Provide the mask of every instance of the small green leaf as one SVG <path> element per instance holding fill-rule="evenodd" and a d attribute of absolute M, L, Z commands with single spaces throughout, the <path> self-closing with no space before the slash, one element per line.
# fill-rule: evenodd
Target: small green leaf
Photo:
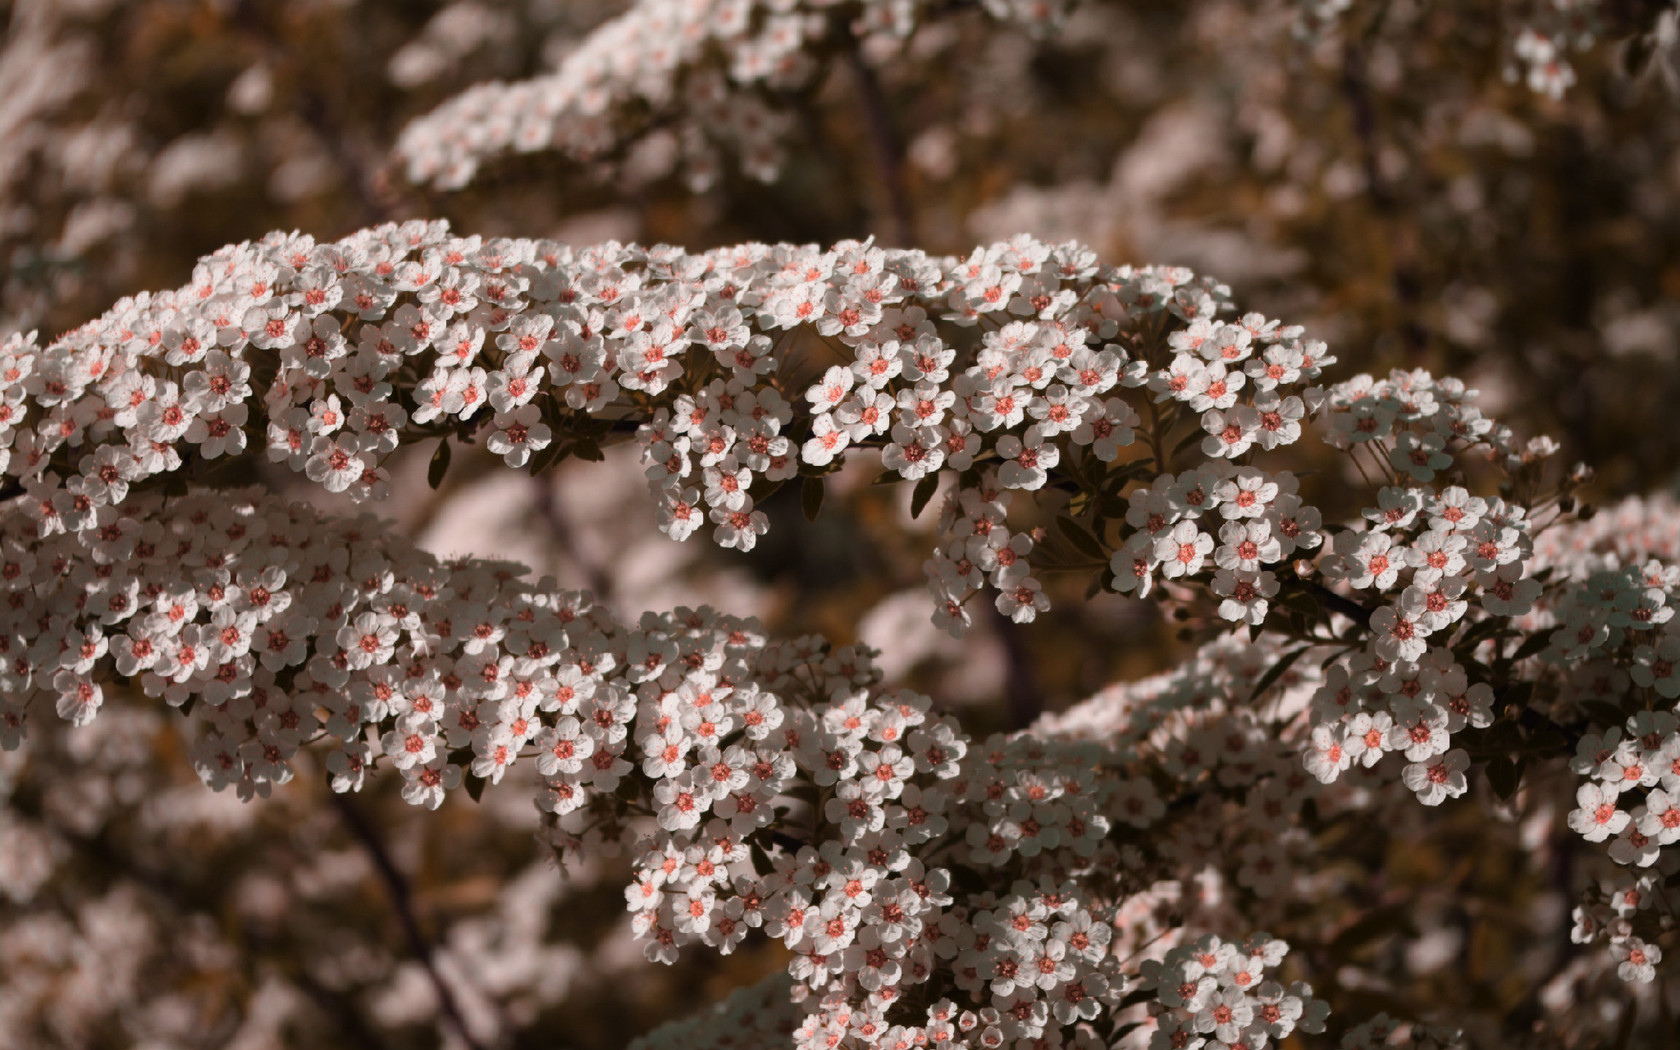
<path fill-rule="evenodd" d="M 935 472 L 931 472 L 918 481 L 912 495 L 911 512 L 912 518 L 918 518 L 937 490 L 939 482 L 939 475 Z"/>
<path fill-rule="evenodd" d="M 468 774 L 464 779 L 466 790 L 469 796 L 475 803 L 480 802 L 487 780 L 476 775 Z"/>
<path fill-rule="evenodd" d="M 446 435 L 440 442 L 438 447 L 431 459 L 428 467 L 427 480 L 430 487 L 434 491 L 439 488 L 451 461 L 451 448 L 449 439 Z"/>
<path fill-rule="evenodd" d="M 808 476 L 803 479 L 801 491 L 801 508 L 806 519 L 812 522 L 816 521 L 824 499 L 825 491 L 825 485 L 822 477 Z"/>

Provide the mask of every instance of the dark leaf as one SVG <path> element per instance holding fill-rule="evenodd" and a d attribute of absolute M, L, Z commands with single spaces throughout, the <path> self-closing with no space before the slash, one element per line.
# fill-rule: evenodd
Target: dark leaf
<path fill-rule="evenodd" d="M 1488 727 L 1482 735 L 1481 746 L 1491 751 L 1498 752 L 1518 750 L 1524 742 L 1517 723 L 1501 718 Z"/>
<path fill-rule="evenodd" d="M 553 442 L 539 452 L 533 457 L 528 465 L 529 474 L 534 477 L 539 475 L 560 460 L 564 454 L 564 447 L 561 443 Z"/>
<path fill-rule="evenodd" d="M 1335 936 L 1328 949 L 1332 957 L 1343 958 L 1353 949 L 1384 936 L 1397 932 L 1400 928 L 1400 921 L 1404 916 L 1404 907 L 1396 905 L 1376 909 L 1358 920 Z"/>
<path fill-rule="evenodd" d="M 591 439 L 579 439 L 573 445 L 571 451 L 577 458 L 591 462 L 599 462 L 604 461 L 605 457 L 604 453 L 597 442 Z"/>
<path fill-rule="evenodd" d="M 1283 655 L 1261 678 L 1257 683 L 1249 698 L 1250 705 L 1254 702 L 1283 675 L 1294 662 L 1308 650 L 1311 646 L 1303 646 Z"/>
<path fill-rule="evenodd" d="M 939 483 L 939 476 L 937 472 L 931 472 L 919 480 L 912 494 L 911 511 L 912 518 L 918 518 L 937 490 Z"/>
<path fill-rule="evenodd" d="M 430 488 L 437 491 L 451 462 L 451 448 L 448 436 L 441 439 L 437 449 L 431 459 L 428 467 L 427 478 Z"/>
<path fill-rule="evenodd" d="M 1079 552 L 1100 561 L 1106 561 L 1108 556 L 1097 539 L 1078 523 L 1066 515 L 1058 515 L 1056 520 L 1058 526 L 1064 535 Z"/>
<path fill-rule="evenodd" d="M 1490 785 L 1501 800 L 1509 800 L 1519 785 L 1520 781 L 1520 774 L 1514 762 L 1506 756 L 1496 756 L 1487 762 L 1484 770 Z"/>
<path fill-rule="evenodd" d="M 1205 431 L 1198 429 L 1193 431 L 1184 438 L 1180 440 L 1168 455 L 1169 461 L 1176 459 L 1179 454 L 1209 435 Z"/>
<path fill-rule="evenodd" d="M 469 773 L 464 779 L 466 789 L 469 796 L 475 803 L 480 802 L 485 786 L 488 781 L 484 778 Z"/>
<path fill-rule="evenodd" d="M 1577 705 L 1594 724 L 1601 727 L 1618 726 L 1623 724 L 1627 717 L 1626 713 L 1617 705 L 1604 701 L 1580 701 Z"/>
<path fill-rule="evenodd" d="M 825 484 L 821 477 L 805 477 L 802 483 L 801 494 L 801 508 L 806 520 L 813 522 L 817 519 L 825 494 Z"/>
<path fill-rule="evenodd" d="M 1550 631 L 1540 631 L 1530 636 L 1509 658 L 1513 661 L 1518 661 L 1536 655 L 1549 644 Z"/>

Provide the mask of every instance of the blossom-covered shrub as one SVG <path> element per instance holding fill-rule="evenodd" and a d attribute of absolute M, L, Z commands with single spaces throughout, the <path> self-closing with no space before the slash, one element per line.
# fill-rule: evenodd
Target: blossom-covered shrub
<path fill-rule="evenodd" d="M 331 245 L 281 234 L 207 257 L 186 289 L 135 298 L 59 340 L 10 339 L 1 358 L 8 498 L 0 515 L 0 743 L 16 749 L 47 708 L 80 727 L 111 703 L 160 698 L 194 722 L 190 759 L 206 783 L 253 798 L 289 781 L 303 751 L 321 753 L 334 792 L 357 791 L 378 767 L 394 768 L 407 801 L 434 809 L 455 789 L 477 796 L 529 760 L 547 840 L 563 857 L 626 849 L 634 876 L 624 896 L 649 959 L 670 961 L 688 945 L 730 953 L 752 935 L 782 942 L 789 976 L 694 1024 L 788 1032 L 800 1045 L 1114 1043 L 1257 1045 L 1323 1027 L 1328 1006 L 1299 977 L 1279 978 L 1286 941 L 1161 911 L 1170 888 L 1227 880 L 1299 942 L 1328 934 L 1289 902 L 1322 902 L 1327 835 L 1358 814 L 1441 808 L 1480 779 L 1507 801 L 1546 790 L 1539 771 L 1568 766 L 1581 780 L 1566 824 L 1627 874 L 1589 889 L 1576 912 L 1576 940 L 1605 940 L 1622 981 L 1652 981 L 1671 922 L 1648 902 L 1675 870 L 1676 681 L 1671 548 L 1576 513 L 1583 468 L 1548 481 L 1549 441 L 1517 442 L 1459 382 L 1410 371 L 1315 385 L 1331 357 L 1302 332 L 1251 313 L 1229 320 L 1227 291 L 1180 268 L 1106 268 L 1081 246 L 1019 239 L 955 259 L 849 241 L 829 249 L 756 244 L 692 255 L 675 249 L 456 238 L 441 223 L 380 226 Z M 754 496 L 802 474 L 807 513 L 819 514 L 824 479 L 853 446 L 880 450 L 883 481 L 913 481 L 918 512 L 948 479 L 928 568 L 937 621 L 960 633 L 968 601 L 988 584 L 1008 619 L 1030 621 L 1046 602 L 1032 565 L 1084 573 L 1094 586 L 1158 601 L 1217 638 L 1178 671 L 1101 696 L 1022 733 L 976 740 L 921 695 L 887 687 L 867 650 L 808 637 L 774 642 L 754 622 L 703 609 L 620 619 L 505 562 L 436 560 L 366 517 L 342 519 L 243 485 L 264 462 L 365 503 L 388 494 L 387 461 L 405 443 L 435 438 L 434 484 L 457 442 L 480 440 L 510 468 L 539 473 L 565 455 L 594 460 L 612 439 L 637 441 L 661 528 L 680 540 L 708 521 L 721 545 L 749 551 L 768 523 Z M 1326 524 L 1284 464 L 1310 426 L 1368 486 L 1358 521 Z M 1382 1017 L 1348 1031 L 1348 1045 L 1367 1045 L 1394 1027 Z M 1009 516 L 1056 515 L 1055 535 Z"/>

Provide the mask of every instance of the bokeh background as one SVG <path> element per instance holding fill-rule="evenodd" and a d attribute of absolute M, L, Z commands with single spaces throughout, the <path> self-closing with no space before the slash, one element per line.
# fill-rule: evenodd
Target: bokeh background
<path fill-rule="evenodd" d="M 496 162 L 456 193 L 411 186 L 390 151 L 404 125 L 474 83 L 554 69 L 624 0 L 18 0 L 0 9 L 0 328 L 58 333 L 94 317 L 120 296 L 185 284 L 199 255 L 276 228 L 327 239 L 388 219 L 446 218 L 461 231 L 589 242 L 614 239 L 708 247 L 748 240 L 822 242 L 857 236 L 955 254 L 1018 233 L 1088 242 L 1108 261 L 1185 265 L 1228 282 L 1238 302 L 1329 342 L 1341 376 L 1403 368 L 1462 375 L 1519 434 L 1549 434 L 1596 471 L 1591 500 L 1674 488 L 1680 472 L 1680 122 L 1670 56 L 1675 21 L 1663 4 L 1609 3 L 1561 98 L 1531 88 L 1512 56 L 1513 4 L 1355 3 L 1307 33 L 1309 3 L 1087 0 L 1042 38 L 949 3 L 900 45 L 824 57 L 807 87 L 769 96 L 792 119 L 778 178 L 761 183 L 725 158 L 709 188 L 694 190 L 666 121 L 629 124 L 622 146 L 588 163 L 543 153 Z M 45 724 L 26 750 L 0 758 L 0 1047 L 615 1047 L 782 964 L 768 948 L 649 967 L 628 935 L 622 860 L 604 856 L 560 872 L 534 840 L 535 814 L 518 786 L 416 813 L 384 782 L 346 801 L 307 770 L 274 798 L 249 806 L 198 785 L 170 716 L 128 708 L 73 733 Z M 976 732 L 1017 728 L 1112 683 L 1168 667 L 1185 641 L 1151 606 L 1048 581 L 1056 609 L 1025 627 L 983 617 L 961 643 L 931 626 L 920 571 L 932 515 L 913 523 L 906 486 L 875 486 L 861 464 L 833 481 L 821 517 L 807 523 L 791 487 L 769 504 L 774 526 L 750 557 L 657 534 L 631 447 L 532 480 L 462 456 L 435 493 L 420 461 L 401 463 L 384 514 L 434 552 L 512 557 L 595 594 L 621 615 L 702 602 L 762 618 L 771 631 L 876 645 L 889 678 L 927 692 Z M 1451 951 L 1463 981 L 1494 989 L 1523 943 L 1493 935 Z M 1419 880 L 1454 872 L 1451 826 L 1408 855 Z M 1492 856 L 1460 877 L 1488 898 L 1528 884 Z M 1326 474 L 1303 483 L 1329 515 L 1346 510 L 1329 458 Z"/>

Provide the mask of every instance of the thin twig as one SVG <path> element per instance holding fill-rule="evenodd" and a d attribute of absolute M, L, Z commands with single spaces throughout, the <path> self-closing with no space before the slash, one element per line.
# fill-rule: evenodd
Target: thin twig
<path fill-rule="evenodd" d="M 420 930 L 413 906 L 412 892 L 405 876 L 401 873 L 373 827 L 345 795 L 334 792 L 330 796 L 331 802 L 351 832 L 367 851 L 384 883 L 393 910 L 412 953 L 425 971 L 437 997 L 444 1018 L 469 1050 L 487 1050 L 469 1030 L 452 991 L 437 967 L 432 949 Z"/>
<path fill-rule="evenodd" d="M 904 177 L 902 150 L 892 125 L 890 108 L 875 72 L 864 58 L 855 35 L 845 26 L 843 33 L 845 58 L 855 80 L 869 138 L 878 183 L 887 205 L 891 220 L 893 237 L 900 247 L 915 243 L 913 214 Z"/>
<path fill-rule="evenodd" d="M 612 578 L 594 560 L 583 556 L 576 534 L 555 493 L 553 479 L 544 473 L 533 477 L 535 506 L 544 521 L 557 548 L 568 555 L 584 575 L 588 589 L 597 603 L 609 604 L 612 596 Z"/>
<path fill-rule="evenodd" d="M 1033 673 L 1030 658 L 1022 643 L 1017 625 L 993 603 L 987 603 L 996 621 L 997 634 L 1004 651 L 1006 669 L 1005 684 L 1005 698 L 1010 731 L 1024 730 L 1035 721 L 1043 711 L 1042 697 Z"/>
<path fill-rule="evenodd" d="M 1399 202 L 1381 171 L 1376 115 L 1366 77 L 1364 49 L 1360 43 L 1350 39 L 1344 48 L 1341 87 L 1349 107 L 1353 130 L 1358 141 L 1368 197 L 1381 223 L 1388 228 L 1394 304 L 1399 317 L 1399 326 L 1409 356 L 1415 363 L 1423 358 L 1430 340 L 1430 333 L 1419 317 L 1421 280 L 1417 270 L 1414 245 L 1408 229 L 1402 226 Z"/>

